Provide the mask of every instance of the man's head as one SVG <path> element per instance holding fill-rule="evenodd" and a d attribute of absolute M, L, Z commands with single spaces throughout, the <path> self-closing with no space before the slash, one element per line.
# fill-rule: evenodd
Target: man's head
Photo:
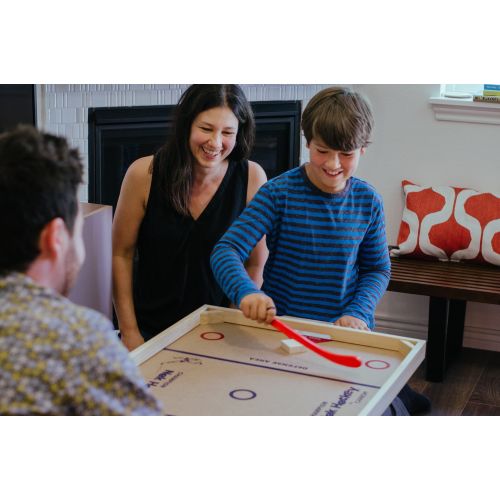
<path fill-rule="evenodd" d="M 77 197 L 77 189 L 82 180 L 82 164 L 77 150 L 70 148 L 64 138 L 42 133 L 32 127 L 24 126 L 0 135 L 0 233 L 2 237 L 0 248 L 0 275 L 15 271 L 26 273 L 43 284 L 51 287 L 64 294 L 68 293 L 84 257 L 84 251 L 81 233 L 83 224 Z"/>
<path fill-rule="evenodd" d="M 340 151 L 351 151 L 365 147 L 369 144 L 374 122 L 370 106 L 364 97 L 358 93 L 342 87 L 330 87 L 321 91 L 312 98 L 307 105 L 302 115 L 301 125 L 308 144 L 314 139 L 319 139 L 329 148 Z"/>

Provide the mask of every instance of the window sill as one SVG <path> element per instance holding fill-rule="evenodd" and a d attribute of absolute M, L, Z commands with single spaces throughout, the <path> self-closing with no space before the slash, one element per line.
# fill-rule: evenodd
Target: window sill
<path fill-rule="evenodd" d="M 468 99 L 457 99 L 441 97 L 437 98 L 430 98 L 429 100 L 434 112 L 436 120 L 475 123 L 491 124 L 500 125 L 500 103 L 478 102 L 473 101 L 472 98 Z"/>

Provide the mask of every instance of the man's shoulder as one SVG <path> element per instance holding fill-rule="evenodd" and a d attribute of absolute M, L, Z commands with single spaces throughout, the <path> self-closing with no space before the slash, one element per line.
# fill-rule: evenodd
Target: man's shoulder
<path fill-rule="evenodd" d="M 32 303 L 25 317 L 26 322 L 38 323 L 41 330 L 49 329 L 61 336 L 73 336 L 99 337 L 105 332 L 109 332 L 113 330 L 113 326 L 109 319 L 100 313 L 89 308 L 75 304 L 67 298 L 48 290 L 46 292 L 39 294 Z"/>
<path fill-rule="evenodd" d="M 50 315 L 46 321 L 40 318 L 40 309 L 35 317 L 26 319 L 26 327 L 33 320 L 32 327 L 36 325 L 37 334 L 34 343 L 38 342 L 45 337 L 50 339 L 50 343 L 56 358 L 64 358 L 68 350 L 75 353 L 75 357 L 71 361 L 72 366 L 91 365 L 97 370 L 102 364 L 102 360 L 106 358 L 109 362 L 116 361 L 124 368 L 129 364 L 125 349 L 119 340 L 109 319 L 100 313 L 89 308 L 75 304 L 65 297 L 57 296 L 52 298 L 48 311 Z"/>
<path fill-rule="evenodd" d="M 108 343 L 110 337 L 114 335 L 114 328 L 110 320 L 99 312 L 86 307 L 75 304 L 68 299 L 61 297 L 57 304 L 57 308 L 58 328 L 60 336 L 67 337 L 73 342 L 87 344 L 85 345 Z"/>
<path fill-rule="evenodd" d="M 111 321 L 105 316 L 99 312 L 84 306 L 78 305 L 65 298 L 64 297 L 60 304 L 63 319 L 69 324 L 77 323 L 80 324 L 84 323 L 91 327 L 98 326 L 100 330 L 112 330 L 113 328 Z"/>
<path fill-rule="evenodd" d="M 21 324 L 25 327 L 31 325 L 35 325 L 42 330 L 48 329 L 57 330 L 61 328 L 84 327 L 95 329 L 112 329 L 111 323 L 105 316 L 91 309 L 77 305 L 53 290 L 41 285 L 22 273 L 13 273 L 0 280 L 0 287 L 2 302 L 1 313 L 3 322 L 13 322 Z"/>

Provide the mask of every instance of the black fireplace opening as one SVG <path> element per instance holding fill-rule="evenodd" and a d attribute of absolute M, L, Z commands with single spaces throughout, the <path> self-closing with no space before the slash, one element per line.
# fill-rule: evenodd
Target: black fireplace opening
<path fill-rule="evenodd" d="M 154 154 L 165 143 L 172 126 L 174 105 L 117 107 L 111 108 L 89 108 L 89 189 L 88 202 L 110 205 L 115 209 L 124 175 L 132 162 L 141 157 Z M 250 158 L 261 165 L 270 179 L 299 164 L 300 146 L 300 127 L 301 105 L 300 101 L 266 101 L 262 102 L 251 102 L 256 124 L 256 139 Z"/>

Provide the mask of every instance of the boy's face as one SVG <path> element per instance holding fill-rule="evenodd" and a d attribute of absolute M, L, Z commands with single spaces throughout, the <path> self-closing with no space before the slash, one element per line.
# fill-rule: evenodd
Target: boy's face
<path fill-rule="evenodd" d="M 340 192 L 345 188 L 347 181 L 356 172 L 360 157 L 364 152 L 365 148 L 361 148 L 351 151 L 340 151 L 334 150 L 325 145 L 321 139 L 312 139 L 307 146 L 310 151 L 310 161 L 306 166 L 306 171 L 309 179 L 316 187 L 325 192 L 330 193 Z"/>

